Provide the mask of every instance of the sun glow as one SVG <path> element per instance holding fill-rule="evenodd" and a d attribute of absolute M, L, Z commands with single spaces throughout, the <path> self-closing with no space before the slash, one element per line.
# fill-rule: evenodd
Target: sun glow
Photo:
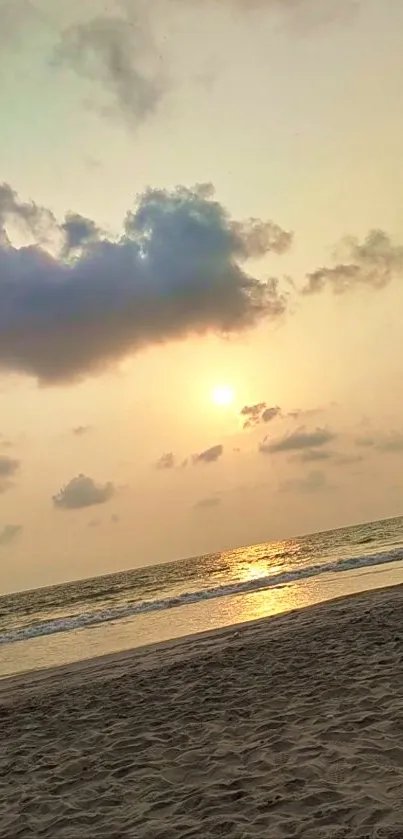
<path fill-rule="evenodd" d="M 226 407 L 232 404 L 234 400 L 235 393 L 233 387 L 227 384 L 221 384 L 213 388 L 212 394 L 212 401 L 218 406 L 222 407 Z"/>

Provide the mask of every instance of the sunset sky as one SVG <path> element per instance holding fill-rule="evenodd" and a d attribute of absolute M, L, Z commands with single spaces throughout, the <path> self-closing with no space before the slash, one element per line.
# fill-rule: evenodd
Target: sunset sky
<path fill-rule="evenodd" d="M 0 590 L 8 592 L 403 513 L 402 335 L 403 207 L 402 0 L 139 0 L 73 0 L 65 5 L 49 0 L 0 0 L 0 417 Z"/>

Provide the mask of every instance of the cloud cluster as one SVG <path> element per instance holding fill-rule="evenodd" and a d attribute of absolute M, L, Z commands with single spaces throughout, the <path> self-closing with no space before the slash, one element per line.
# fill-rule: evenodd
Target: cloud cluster
<path fill-rule="evenodd" d="M 403 247 L 393 244 L 388 234 L 380 230 L 371 230 L 362 243 L 352 237 L 345 239 L 342 248 L 345 252 L 346 259 L 333 267 L 322 267 L 307 275 L 307 282 L 302 291 L 304 295 L 316 294 L 328 287 L 336 294 L 342 294 L 359 287 L 364 287 L 378 290 L 383 288 L 395 279 L 401 277 L 403 270 Z"/>
<path fill-rule="evenodd" d="M 81 474 L 74 478 L 55 495 L 52 498 L 54 506 L 59 509 L 70 510 L 74 510 L 102 504 L 106 502 L 114 496 L 116 492 L 116 488 L 113 483 L 109 482 L 105 484 L 98 484 L 90 477 Z"/>
<path fill-rule="evenodd" d="M 214 197 L 211 185 L 204 184 L 192 188 L 178 187 L 170 191 L 151 189 L 139 196 L 135 209 L 127 213 L 121 237 L 114 240 L 69 233 L 66 239 L 66 220 L 58 232 L 65 235 L 62 255 L 55 257 L 38 245 L 17 248 L 6 242 L 0 243 L 0 368 L 34 376 L 43 383 L 64 382 L 102 369 L 107 365 L 148 345 L 210 332 L 226 334 L 251 327 L 265 317 L 279 318 L 286 310 L 286 299 L 273 278 L 260 282 L 242 267 L 250 256 L 284 249 L 284 236 L 292 237 L 272 222 L 260 223 L 258 236 L 255 221 L 233 222 L 224 208 Z M 13 198 L 14 203 L 31 225 L 36 226 L 43 212 Z"/>
<path fill-rule="evenodd" d="M 265 401 L 251 405 L 245 405 L 240 412 L 241 416 L 246 418 L 243 424 L 243 428 L 246 429 L 254 427 L 260 423 L 267 423 L 279 416 L 281 416 L 281 410 L 279 406 L 274 406 L 268 407 Z"/>
<path fill-rule="evenodd" d="M 262 442 L 259 447 L 259 451 L 264 454 L 272 454 L 305 450 L 312 450 L 325 445 L 333 441 L 337 435 L 326 428 L 317 428 L 312 431 L 307 431 L 303 426 L 291 433 L 273 440 L 267 439 Z"/>

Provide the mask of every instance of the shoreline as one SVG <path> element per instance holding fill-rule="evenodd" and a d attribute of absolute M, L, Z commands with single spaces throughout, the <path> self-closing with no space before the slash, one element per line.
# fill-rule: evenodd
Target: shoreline
<path fill-rule="evenodd" d="M 276 616 L 71 665 L 4 679 L 0 684 L 0 733 L 2 740 L 0 783 L 0 835 L 22 838 L 41 835 L 42 839 L 77 839 L 107 836 L 111 839 L 255 839 L 266 835 L 273 839 L 335 839 L 403 836 L 403 623 L 403 584 L 346 596 Z"/>
<path fill-rule="evenodd" d="M 286 632 L 291 622 L 300 620 L 303 625 L 311 618 L 319 617 L 322 610 L 332 610 L 354 601 L 370 601 L 374 598 L 383 597 L 387 599 L 395 592 L 397 597 L 401 596 L 403 609 L 403 582 L 389 586 L 346 594 L 321 602 L 300 607 L 281 613 L 183 636 L 166 641 L 157 642 L 89 658 L 66 664 L 22 672 L 15 675 L 0 676 L 0 708 L 5 695 L 15 692 L 33 692 L 47 683 L 56 682 L 67 678 L 77 683 L 89 677 L 93 677 L 107 680 L 116 678 L 128 672 L 158 668 L 166 656 L 172 656 L 172 662 L 186 660 L 205 651 L 213 651 L 218 642 L 229 643 L 243 634 L 242 640 L 253 639 L 254 635 L 272 627 Z"/>

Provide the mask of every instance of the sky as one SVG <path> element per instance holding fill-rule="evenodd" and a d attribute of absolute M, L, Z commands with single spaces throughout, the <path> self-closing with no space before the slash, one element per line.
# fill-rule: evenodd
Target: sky
<path fill-rule="evenodd" d="M 403 299 L 403 210 L 402 5 L 400 0 L 175 0 L 73 1 L 64 5 L 45 0 L 0 0 L 0 592 L 19 590 L 402 514 L 403 505 L 403 461 L 401 315 Z"/>

